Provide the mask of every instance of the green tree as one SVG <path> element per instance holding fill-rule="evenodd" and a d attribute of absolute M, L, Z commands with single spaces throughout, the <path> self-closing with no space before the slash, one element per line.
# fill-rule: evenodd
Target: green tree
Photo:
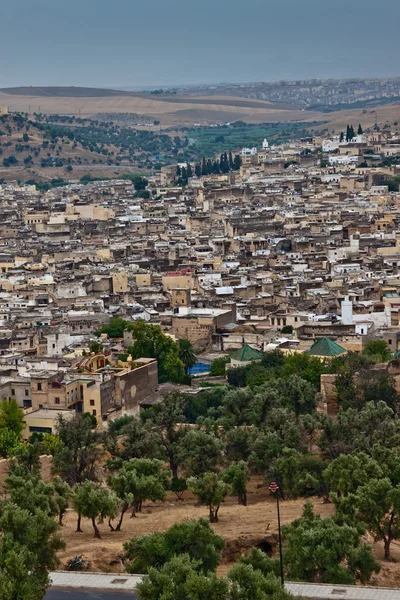
<path fill-rule="evenodd" d="M 361 124 L 359 124 L 357 132 L 357 135 L 361 135 L 363 134 L 363 130 Z"/>
<path fill-rule="evenodd" d="M 233 163 L 233 169 L 235 170 L 239 170 L 241 166 L 242 162 L 240 155 L 236 154 Z"/>
<path fill-rule="evenodd" d="M 363 354 L 368 357 L 370 357 L 376 362 L 387 362 L 392 358 L 392 354 L 385 340 L 375 339 L 377 340 L 371 340 L 366 343 L 363 349 Z"/>
<path fill-rule="evenodd" d="M 116 495 L 100 484 L 92 481 L 86 481 L 75 487 L 73 502 L 74 508 L 78 514 L 78 526 L 77 531 L 80 531 L 80 520 L 81 516 L 91 519 L 92 524 L 94 531 L 94 538 L 102 539 L 96 522 L 97 518 L 102 520 L 107 517 L 114 518 L 117 512 L 118 503 Z"/>
<path fill-rule="evenodd" d="M 194 349 L 189 340 L 185 339 L 180 339 L 179 342 L 178 356 L 184 365 L 185 373 L 188 373 L 188 370 L 196 364 L 197 358 Z"/>
<path fill-rule="evenodd" d="M 214 571 L 217 567 L 224 544 L 223 539 L 215 533 L 206 520 L 202 518 L 198 520 L 188 520 L 174 525 L 162 534 L 158 532 L 134 538 L 124 544 L 125 557 L 128 561 L 126 570 L 131 573 L 146 573 L 153 567 L 160 568 L 176 555 L 188 554 L 197 563 L 196 570 L 205 574 Z"/>
<path fill-rule="evenodd" d="M 258 433 L 254 428 L 235 428 L 233 429 L 228 429 L 225 433 L 225 448 L 224 453 L 228 462 L 235 461 L 240 461 L 242 460 L 247 461 L 249 457 L 251 444 L 255 435 Z"/>
<path fill-rule="evenodd" d="M 5 489 L 12 503 L 24 509 L 30 510 L 35 507 L 39 507 L 41 511 L 50 516 L 55 516 L 57 513 L 57 507 L 54 496 L 55 491 L 53 485 L 44 483 L 38 475 L 26 473 L 22 474 L 11 471 L 8 474 L 5 481 Z"/>
<path fill-rule="evenodd" d="M 125 320 L 120 317 L 114 317 L 110 319 L 108 324 L 103 326 L 99 331 L 99 334 L 103 333 L 108 335 L 111 338 L 118 338 L 123 337 L 124 332 L 129 322 Z"/>
<path fill-rule="evenodd" d="M 103 350 L 103 345 L 97 341 L 95 340 L 93 340 L 90 342 L 89 349 L 91 353 L 95 353 L 102 352 Z"/>
<path fill-rule="evenodd" d="M 316 402 L 316 398 L 315 389 L 312 384 L 298 375 L 292 375 L 285 381 L 280 381 L 280 390 L 283 400 L 283 405 L 294 411 L 294 412 L 298 418 L 302 414 L 309 414 L 315 412 Z"/>
<path fill-rule="evenodd" d="M 229 600 L 294 600 L 292 595 L 284 590 L 279 579 L 272 572 L 265 574 L 260 570 L 255 568 L 250 564 L 244 564 L 239 562 L 228 572 L 229 590 Z"/>
<path fill-rule="evenodd" d="M 13 455 L 20 445 L 21 442 L 20 437 L 18 434 L 11 430 L 6 428 L 0 428 L 0 457 L 7 458 Z"/>
<path fill-rule="evenodd" d="M 218 514 L 220 505 L 224 500 L 226 496 L 230 493 L 230 486 L 223 481 L 217 473 L 206 473 L 200 478 L 192 477 L 187 480 L 189 490 L 198 497 L 200 502 L 209 507 L 209 518 L 210 522 L 214 523 L 218 522 Z"/>
<path fill-rule="evenodd" d="M 144 177 L 139 175 L 134 175 L 132 179 L 134 186 L 135 190 L 138 191 L 145 190 L 148 184 L 148 180 Z"/>
<path fill-rule="evenodd" d="M 166 496 L 166 491 L 170 486 L 169 474 L 163 470 L 163 462 L 155 459 L 132 459 L 129 461 L 123 462 L 121 468 L 108 478 L 108 484 L 121 501 L 122 505 L 120 519 L 116 527 L 117 532 L 121 529 L 122 522 L 124 514 L 131 504 L 133 507 L 133 512 L 132 516 L 135 516 L 136 511 L 140 512 L 142 507 L 142 503 L 147 500 L 158 501 L 164 501 Z"/>
<path fill-rule="evenodd" d="M 178 383 L 184 381 L 185 377 L 184 365 L 179 356 L 179 348 L 177 343 L 170 337 L 164 334 L 159 326 L 145 323 L 141 319 L 127 325 L 127 329 L 132 332 L 134 340 L 134 344 L 128 348 L 128 352 L 133 359 L 143 357 L 156 358 L 158 362 L 159 382 L 172 381 Z"/>
<path fill-rule="evenodd" d="M 181 454 L 184 468 L 186 472 L 194 476 L 200 476 L 207 472 L 215 471 L 222 460 L 222 443 L 216 436 L 200 429 L 188 431 L 182 441 L 181 448 Z"/>
<path fill-rule="evenodd" d="M 356 492 L 357 488 L 365 484 L 371 479 L 383 477 L 383 471 L 377 461 L 370 457 L 364 452 L 359 453 L 343 454 L 331 462 L 323 474 L 323 476 L 331 491 L 337 494 L 346 496 L 350 493 Z"/>
<path fill-rule="evenodd" d="M 182 462 L 181 449 L 182 442 L 187 432 L 187 420 L 184 413 L 187 401 L 183 395 L 178 392 L 173 392 L 166 395 L 163 402 L 154 406 L 152 411 L 151 420 L 157 431 L 161 442 L 160 446 L 164 457 L 168 462 L 173 477 L 178 477 L 178 469 Z"/>
<path fill-rule="evenodd" d="M 0 428 L 5 428 L 12 431 L 20 437 L 24 427 L 24 418 L 22 410 L 19 407 L 15 399 L 11 399 L 10 401 L 4 400 L 0 403 Z"/>
<path fill-rule="evenodd" d="M 187 487 L 187 483 L 186 479 L 176 477 L 171 479 L 171 491 L 174 492 L 178 500 L 183 500 L 183 496 L 184 492 L 188 489 Z"/>
<path fill-rule="evenodd" d="M 355 378 L 356 397 L 358 398 L 358 406 L 362 406 L 371 401 L 375 403 L 383 401 L 393 409 L 396 409 L 400 398 L 397 392 L 394 378 L 386 371 L 378 370 L 361 371 Z"/>
<path fill-rule="evenodd" d="M 298 376 L 312 384 L 318 391 L 320 387 L 320 375 L 328 372 L 328 368 L 326 364 L 318 358 L 304 353 L 293 353 L 284 358 L 284 364 L 282 367 L 280 374 L 283 378 L 288 378 L 291 376 Z"/>
<path fill-rule="evenodd" d="M 228 356 L 223 356 L 225 357 L 220 357 L 213 360 L 211 364 L 210 371 L 210 376 L 220 376 L 224 377 L 226 374 L 226 364 L 230 363 L 230 357 Z"/>
<path fill-rule="evenodd" d="M 237 387 L 244 387 L 246 384 L 246 367 L 236 367 L 230 368 L 227 372 L 227 378 L 229 385 Z"/>
<path fill-rule="evenodd" d="M 60 477 L 56 476 L 52 480 L 51 484 L 54 491 L 53 495 L 53 499 L 55 504 L 58 515 L 59 521 L 59 525 L 63 525 L 63 518 L 69 505 L 69 503 L 72 497 L 72 490 L 68 483 L 64 482 Z"/>
<path fill-rule="evenodd" d="M 56 425 L 57 433 L 61 442 L 57 448 L 53 458 L 53 471 L 60 476 L 71 485 L 85 481 L 86 479 L 93 480 L 97 479 L 97 463 L 101 454 L 101 450 L 99 446 L 100 436 L 97 432 L 93 430 L 91 422 L 80 416 L 76 416 L 72 419 L 68 420 L 60 415 Z"/>
<path fill-rule="evenodd" d="M 371 479 L 365 485 L 358 487 L 356 493 L 350 494 L 345 498 L 335 498 L 335 504 L 338 512 L 338 516 L 348 521 L 350 525 L 357 526 L 363 523 L 368 531 L 372 533 L 376 539 L 384 542 L 384 553 L 385 559 L 390 560 L 391 556 L 390 550 L 392 541 L 400 539 L 400 485 L 393 485 L 389 478 Z"/>
<path fill-rule="evenodd" d="M 249 553 L 243 556 L 239 559 L 238 564 L 250 565 L 256 570 L 261 571 L 265 575 L 272 573 L 279 578 L 280 574 L 280 562 L 279 558 L 273 558 L 269 557 L 266 553 L 255 547 L 253 547 Z"/>
<path fill-rule="evenodd" d="M 238 497 L 238 504 L 245 506 L 247 505 L 247 483 L 250 479 L 249 470 L 244 461 L 233 463 L 223 471 L 222 476 L 223 480 L 230 485 L 232 493 Z"/>
<path fill-rule="evenodd" d="M 172 557 L 170 561 L 162 566 L 160 569 L 152 568 L 149 570 L 148 574 L 137 587 L 137 595 L 139 600 L 145 600 L 170 599 L 183 600 L 187 599 L 194 600 L 228 600 L 228 584 L 226 580 L 218 577 L 214 574 L 208 576 L 198 572 L 198 562 L 191 559 L 188 554 L 181 555 Z"/>
<path fill-rule="evenodd" d="M 105 446 L 108 452 L 115 458 L 119 457 L 124 460 L 128 460 L 134 458 L 159 458 L 162 453 L 160 449 L 160 438 L 158 434 L 152 427 L 150 423 L 144 423 L 139 419 L 135 417 L 130 417 L 128 421 L 120 428 L 120 422 L 122 418 L 114 421 L 110 421 L 108 428 L 103 437 Z M 122 435 L 122 441 L 118 436 Z"/>
<path fill-rule="evenodd" d="M 35 506 L 33 511 L 22 508 L 10 501 L 2 502 L 0 517 L 0 597 L 5 600 L 39 600 L 43 598 L 50 583 L 48 572 L 57 568 L 59 562 L 57 552 L 64 549 L 65 545 L 58 532 L 58 527 L 54 519 L 41 510 L 39 506 Z"/>
<path fill-rule="evenodd" d="M 368 582 L 373 572 L 379 572 L 379 567 L 371 553 L 371 548 L 360 541 L 360 533 L 357 529 L 346 524 L 338 525 L 332 517 L 323 518 L 314 514 L 311 503 L 306 503 L 302 516 L 283 528 L 283 533 L 285 538 L 284 555 L 284 563 L 289 579 L 296 581 L 305 581 L 338 584 L 353 584 L 357 581 L 364 583 Z"/>

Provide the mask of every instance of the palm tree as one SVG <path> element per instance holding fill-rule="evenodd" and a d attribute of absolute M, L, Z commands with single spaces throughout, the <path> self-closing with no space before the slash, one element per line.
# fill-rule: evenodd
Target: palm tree
<path fill-rule="evenodd" d="M 179 342 L 179 358 L 184 363 L 185 373 L 188 373 L 189 368 L 193 367 L 197 363 L 197 358 L 193 347 L 188 339 L 180 339 Z"/>

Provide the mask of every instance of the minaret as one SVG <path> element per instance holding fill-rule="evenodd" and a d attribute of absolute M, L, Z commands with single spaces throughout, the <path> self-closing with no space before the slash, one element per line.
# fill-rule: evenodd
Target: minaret
<path fill-rule="evenodd" d="M 341 306 L 342 324 L 346 325 L 350 325 L 353 324 L 353 306 L 352 302 L 349 298 L 349 296 L 345 296 L 344 300 L 342 301 Z"/>

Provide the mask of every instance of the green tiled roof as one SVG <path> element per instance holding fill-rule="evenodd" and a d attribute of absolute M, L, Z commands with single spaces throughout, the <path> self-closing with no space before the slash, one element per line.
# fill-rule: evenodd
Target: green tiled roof
<path fill-rule="evenodd" d="M 328 338 L 322 338 L 314 344 L 307 354 L 317 356 L 333 357 L 348 352 L 344 348 L 332 340 Z"/>
<path fill-rule="evenodd" d="M 262 360 L 263 354 L 252 348 L 248 344 L 244 344 L 242 348 L 234 352 L 231 356 L 232 359 L 245 362 L 247 361 Z"/>

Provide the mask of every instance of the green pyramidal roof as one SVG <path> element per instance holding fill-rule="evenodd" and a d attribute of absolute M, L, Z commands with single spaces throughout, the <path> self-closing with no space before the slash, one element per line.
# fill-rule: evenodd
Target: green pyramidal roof
<path fill-rule="evenodd" d="M 347 352 L 346 349 L 341 346 L 332 340 L 328 338 L 322 338 L 313 345 L 307 354 L 316 356 L 320 356 L 333 357 Z"/>
<path fill-rule="evenodd" d="M 248 344 L 244 344 L 242 348 L 234 352 L 231 356 L 232 359 L 245 362 L 247 361 L 262 360 L 263 354 L 252 348 Z"/>

